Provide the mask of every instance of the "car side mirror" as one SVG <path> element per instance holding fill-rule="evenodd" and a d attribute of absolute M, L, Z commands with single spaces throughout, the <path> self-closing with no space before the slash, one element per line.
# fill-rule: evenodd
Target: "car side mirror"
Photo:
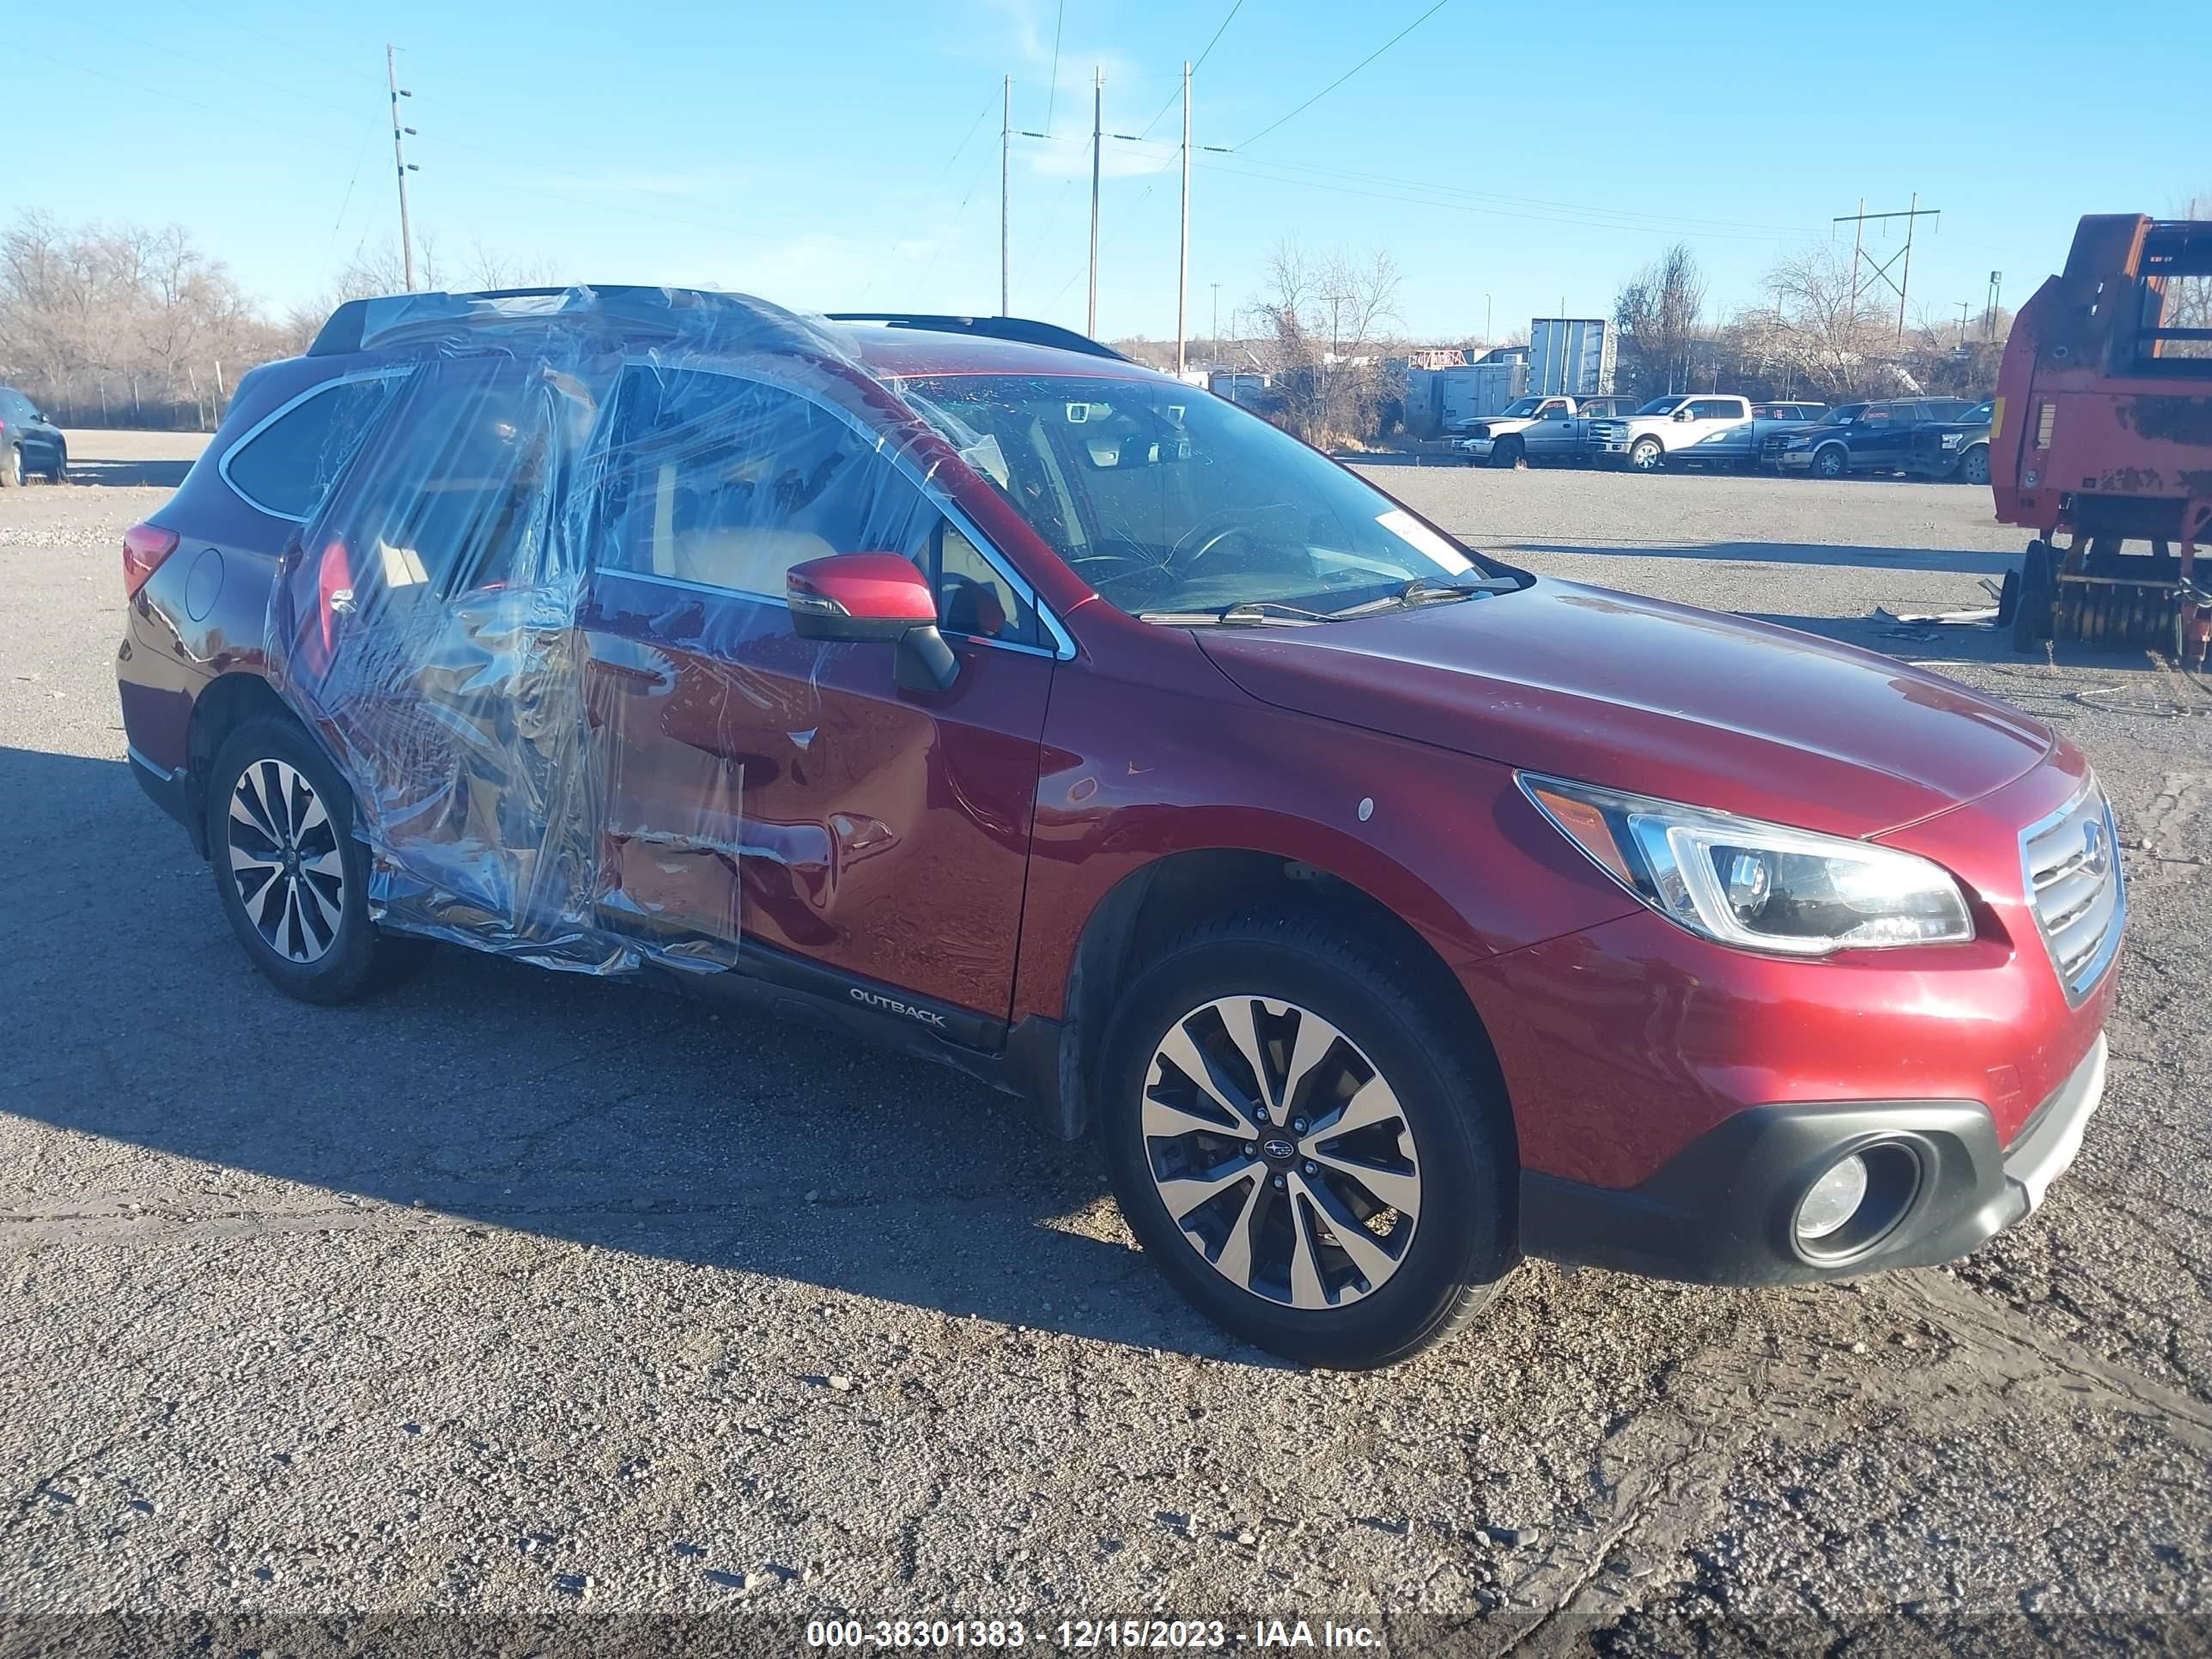
<path fill-rule="evenodd" d="M 936 599 L 921 570 L 910 561 L 893 552 L 865 552 L 830 556 L 795 564 L 787 572 L 787 598 L 794 632 L 801 638 L 826 641 L 882 642 L 894 645 L 898 652 L 896 678 L 902 690 L 948 690 L 958 677 L 958 660 L 938 629 Z"/>
<path fill-rule="evenodd" d="M 1674 411 L 1672 418 L 1677 422 L 1686 422 L 1692 418 L 1692 412 L 1690 407 L 1685 406 Z"/>

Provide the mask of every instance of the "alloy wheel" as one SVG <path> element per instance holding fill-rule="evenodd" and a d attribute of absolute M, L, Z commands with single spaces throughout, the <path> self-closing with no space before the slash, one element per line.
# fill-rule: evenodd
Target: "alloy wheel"
<path fill-rule="evenodd" d="M 1832 479 L 1842 477 L 1846 469 L 1846 464 L 1841 451 L 1833 447 L 1820 451 L 1816 458 L 1816 466 L 1821 476 Z"/>
<path fill-rule="evenodd" d="M 1631 464 L 1638 470 L 1656 471 L 1661 464 L 1662 451 L 1656 443 L 1646 441 L 1635 445 L 1630 453 Z"/>
<path fill-rule="evenodd" d="M 327 953 L 337 940 L 345 902 L 345 875 L 337 832 L 314 787 L 302 772 L 283 760 L 267 757 L 244 769 L 235 784 L 226 823 L 228 865 L 241 906 L 265 945 L 295 964 L 313 963 Z"/>
<path fill-rule="evenodd" d="M 1215 999 L 1176 1018 L 1159 1042 L 1146 1069 L 1140 1117 L 1146 1166 L 1165 1210 L 1194 1250 L 1239 1290 L 1302 1311 L 1343 1307 L 1376 1291 L 1404 1262 L 1419 1220 L 1423 1187 L 1410 1123 L 1389 1082 L 1356 1044 L 1326 1018 L 1293 1004 L 1249 995 Z"/>

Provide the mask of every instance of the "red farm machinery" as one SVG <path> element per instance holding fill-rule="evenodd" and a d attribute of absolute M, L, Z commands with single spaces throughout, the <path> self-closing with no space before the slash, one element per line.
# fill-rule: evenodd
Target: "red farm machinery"
<path fill-rule="evenodd" d="M 2063 274 L 2046 281 L 2017 314 L 2002 360 L 1990 453 L 1996 518 L 2036 531 L 2008 599 L 2015 646 L 2028 650 L 2047 639 L 2170 652 L 2174 661 L 2202 667 L 2212 629 L 2212 571 L 2200 570 L 2197 550 L 2212 529 L 2212 222 L 2161 222 L 2135 215 L 2094 215 L 2080 221 Z"/>

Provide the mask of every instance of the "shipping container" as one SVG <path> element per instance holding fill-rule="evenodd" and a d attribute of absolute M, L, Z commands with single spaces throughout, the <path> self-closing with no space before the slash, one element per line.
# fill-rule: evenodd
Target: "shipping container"
<path fill-rule="evenodd" d="M 1505 361 L 1431 369 L 1410 368 L 1407 373 L 1406 430 L 1413 436 L 1435 436 L 1477 419 L 1498 413 L 1528 389 L 1527 364 L 1520 361 Z"/>
<path fill-rule="evenodd" d="M 1527 392 L 1536 394 L 1560 394 L 1577 397 L 1605 394 L 1613 392 L 1617 348 L 1615 334 L 1607 320 L 1596 319 L 1539 318 L 1532 320 Z"/>
<path fill-rule="evenodd" d="M 1264 394 L 1270 383 L 1270 376 L 1258 371 L 1211 371 L 1207 387 L 1214 395 L 1240 404 L 1255 404 L 1264 401 Z"/>

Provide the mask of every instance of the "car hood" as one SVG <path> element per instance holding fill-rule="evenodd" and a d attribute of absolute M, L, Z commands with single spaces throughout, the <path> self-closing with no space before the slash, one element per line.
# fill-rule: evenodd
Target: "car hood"
<path fill-rule="evenodd" d="M 1838 835 L 1869 836 L 1895 829 L 1990 793 L 2031 769 L 2053 746 L 2048 728 L 2013 708 L 1892 659 L 1780 627 L 1571 583 L 1540 579 L 1522 592 L 1313 627 L 1201 630 L 1196 636 L 1209 657 L 1243 692 L 1276 706 L 1511 765 Z"/>

